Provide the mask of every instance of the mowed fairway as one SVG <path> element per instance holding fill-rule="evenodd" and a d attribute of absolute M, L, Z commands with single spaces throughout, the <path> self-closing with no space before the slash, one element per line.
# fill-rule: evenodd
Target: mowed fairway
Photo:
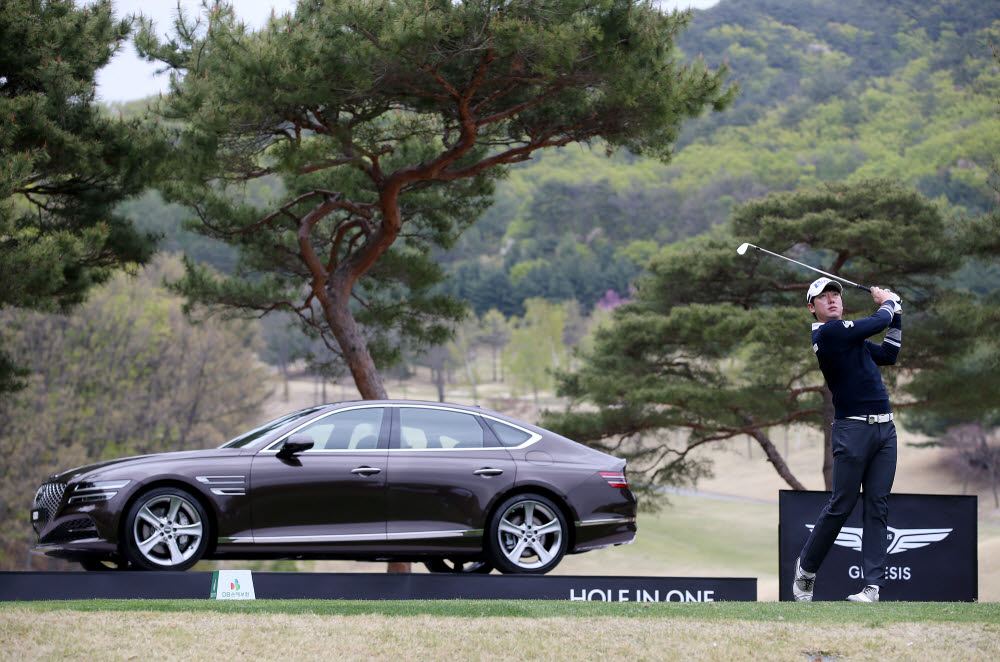
<path fill-rule="evenodd" d="M 297 659 L 378 660 L 582 660 L 610 658 L 629 660 L 808 660 L 969 660 L 995 659 L 1000 652 L 1000 606 L 993 604 L 884 603 L 879 605 L 756 603 L 673 604 L 482 601 L 359 602 L 259 601 L 252 603 L 215 603 L 208 601 L 93 601 L 66 603 L 20 603 L 0 605 L 0 660 L 96 659 L 101 660 Z"/>
<path fill-rule="evenodd" d="M 640 513 L 638 522 L 639 532 L 633 544 L 566 557 L 552 574 L 723 577 L 758 577 L 758 598 L 765 600 L 777 600 L 777 505 L 674 494 L 669 496 L 669 505 L 654 513 Z M 772 579 L 774 584 L 774 595 L 765 587 Z"/>

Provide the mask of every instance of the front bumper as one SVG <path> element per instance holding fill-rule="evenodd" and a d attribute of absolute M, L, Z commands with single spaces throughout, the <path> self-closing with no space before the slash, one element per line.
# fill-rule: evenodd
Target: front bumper
<path fill-rule="evenodd" d="M 74 559 L 93 558 L 113 558 L 117 553 L 117 541 L 114 532 L 117 520 L 115 511 L 107 506 L 118 492 L 103 487 L 95 488 L 92 484 L 82 483 L 73 484 L 49 482 L 42 485 L 36 493 L 30 516 L 30 522 L 37 537 L 37 543 L 33 551 L 60 558 Z M 118 481 L 116 485 L 124 486 L 127 481 Z"/>

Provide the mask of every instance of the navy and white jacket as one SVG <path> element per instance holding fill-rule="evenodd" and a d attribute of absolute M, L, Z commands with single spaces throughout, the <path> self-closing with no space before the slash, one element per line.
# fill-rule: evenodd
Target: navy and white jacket
<path fill-rule="evenodd" d="M 814 323 L 812 329 L 812 342 L 821 370 L 832 393 L 836 418 L 890 413 L 890 403 L 877 366 L 894 364 L 901 347 L 901 315 L 893 314 L 894 306 L 892 301 L 886 301 L 872 316 L 858 320 L 832 320 L 825 323 Z M 866 339 L 889 327 L 881 346 Z"/>

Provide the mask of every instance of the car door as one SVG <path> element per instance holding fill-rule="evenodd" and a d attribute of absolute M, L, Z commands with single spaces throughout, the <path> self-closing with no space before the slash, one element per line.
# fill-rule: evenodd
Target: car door
<path fill-rule="evenodd" d="M 389 453 L 387 534 L 390 548 L 422 551 L 445 548 L 456 549 L 475 549 L 480 547 L 487 511 L 497 496 L 512 486 L 516 476 L 514 460 L 477 415 L 466 411 L 435 406 L 399 406 L 393 410 L 393 432 Z"/>
<path fill-rule="evenodd" d="M 367 546 L 385 541 L 388 418 L 384 406 L 359 406 L 338 410 L 309 422 L 256 454 L 252 465 L 250 490 L 254 545 L 274 545 L 310 548 Z M 314 446 L 289 458 L 279 457 L 277 451 L 291 434 L 310 436 Z"/>

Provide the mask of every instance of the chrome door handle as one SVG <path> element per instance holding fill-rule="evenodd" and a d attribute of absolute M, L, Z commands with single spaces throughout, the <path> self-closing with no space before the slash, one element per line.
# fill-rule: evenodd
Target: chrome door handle
<path fill-rule="evenodd" d="M 503 469 L 485 468 L 474 471 L 474 475 L 487 476 L 495 476 L 503 474 Z"/>
<path fill-rule="evenodd" d="M 351 472 L 352 474 L 369 475 L 377 474 L 381 472 L 380 468 L 365 466 L 364 466 L 353 469 Z"/>

